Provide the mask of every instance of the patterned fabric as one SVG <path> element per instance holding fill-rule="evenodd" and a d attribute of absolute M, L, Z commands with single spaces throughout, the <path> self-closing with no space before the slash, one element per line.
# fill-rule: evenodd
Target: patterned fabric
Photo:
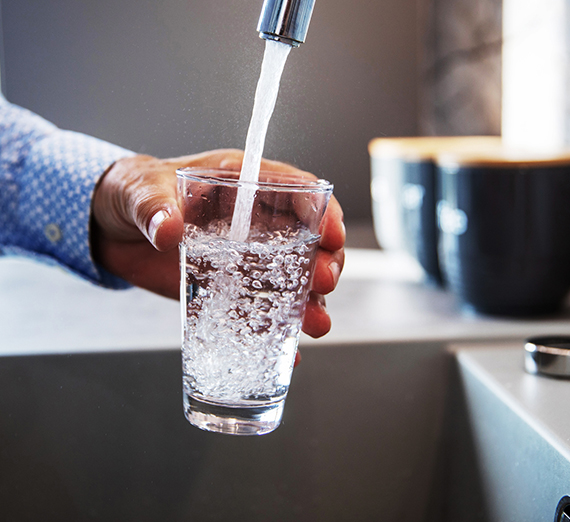
<path fill-rule="evenodd" d="M 60 265 L 96 284 L 113 288 L 124 288 L 130 285 L 96 266 L 91 257 L 89 238 L 90 210 L 94 189 L 99 178 L 114 161 L 134 153 L 111 144 L 79 133 L 64 131 L 29 111 L 9 103 L 0 95 L 0 254 L 29 256 L 47 263 Z"/>

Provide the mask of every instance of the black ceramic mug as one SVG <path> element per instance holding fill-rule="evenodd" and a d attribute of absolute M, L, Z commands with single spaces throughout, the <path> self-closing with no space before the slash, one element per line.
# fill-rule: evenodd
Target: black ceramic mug
<path fill-rule="evenodd" d="M 458 295 L 464 303 L 479 312 L 490 314 L 520 316 L 552 313 L 560 309 L 570 288 L 570 153 L 546 158 L 527 158 L 502 152 L 485 154 L 452 153 L 440 156 L 437 170 L 441 196 L 437 209 L 439 230 L 439 254 L 440 266 L 448 287 Z"/>
<path fill-rule="evenodd" d="M 488 150 L 498 148 L 501 142 L 500 137 L 476 136 L 463 137 L 428 137 L 378 138 L 372 141 L 369 146 L 372 173 L 371 186 L 375 235 L 380 246 L 386 250 L 406 252 L 418 261 L 430 281 L 441 284 L 442 280 L 438 257 L 438 231 L 436 217 L 436 207 L 438 190 L 435 160 L 442 151 L 467 151 Z"/>

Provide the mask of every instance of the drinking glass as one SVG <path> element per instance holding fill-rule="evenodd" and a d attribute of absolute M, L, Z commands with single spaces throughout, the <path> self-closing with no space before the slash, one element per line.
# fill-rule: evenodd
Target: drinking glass
<path fill-rule="evenodd" d="M 239 172 L 224 169 L 185 168 L 177 170 L 180 202 L 184 217 L 184 235 L 180 247 L 182 328 L 183 396 L 185 416 L 195 426 L 208 431 L 240 435 L 264 434 L 274 430 L 280 423 L 290 382 L 307 299 L 309 294 L 322 219 L 333 188 L 328 181 L 276 172 L 261 172 L 257 182 L 240 182 Z M 231 228 L 238 191 L 249 202 L 238 222 L 246 223 L 245 235 L 236 234 Z"/>

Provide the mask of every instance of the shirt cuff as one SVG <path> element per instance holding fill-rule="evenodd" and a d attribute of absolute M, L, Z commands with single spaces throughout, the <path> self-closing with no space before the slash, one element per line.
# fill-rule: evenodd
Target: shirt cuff
<path fill-rule="evenodd" d="M 24 248 L 56 261 L 80 276 L 96 284 L 111 288 L 126 288 L 130 286 L 127 282 L 110 274 L 96 264 L 91 256 L 90 241 L 91 204 L 96 184 L 106 170 L 117 160 L 135 154 L 130 151 L 95 138 L 71 131 L 57 131 L 34 143 L 27 157 L 20 178 L 21 182 L 18 210 L 18 220 L 29 243 Z"/>

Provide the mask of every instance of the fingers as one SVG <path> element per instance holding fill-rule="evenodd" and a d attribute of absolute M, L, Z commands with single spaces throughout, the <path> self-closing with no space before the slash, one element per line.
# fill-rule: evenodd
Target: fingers
<path fill-rule="evenodd" d="M 311 292 L 307 303 L 302 330 L 308 335 L 314 338 L 322 337 L 330 331 L 331 325 L 331 320 L 326 310 L 325 299 L 323 296 L 315 292 Z"/>
<path fill-rule="evenodd" d="M 171 158 L 165 161 L 170 162 L 178 167 L 195 167 L 193 166 L 203 167 L 220 168 L 234 170 L 240 170 L 243 162 L 244 151 L 237 149 L 217 149 L 211 151 L 175 158 Z M 302 177 L 316 179 L 313 174 L 298 169 L 292 165 L 278 161 L 270 160 L 262 158 L 261 165 L 261 170 L 290 173 L 295 173 Z"/>
<path fill-rule="evenodd" d="M 236 170 L 240 168 L 243 160 L 243 151 L 236 149 L 218 149 L 214 150 L 186 156 L 171 158 L 164 160 L 174 168 L 191 167 L 220 168 Z"/>
<path fill-rule="evenodd" d="M 312 288 L 307 305 L 303 325 L 303 332 L 315 338 L 321 337 L 329 332 L 331 327 L 331 320 L 327 312 L 324 295 L 333 291 L 337 286 L 344 263 L 344 245 L 346 233 L 342 218 L 342 210 L 336 199 L 332 198 L 327 209 L 323 222 L 320 244 L 316 256 L 312 284 Z"/>
<path fill-rule="evenodd" d="M 116 162 L 103 177 L 95 193 L 93 210 L 96 221 L 103 233 L 114 239 L 128 241 L 140 240 L 140 234 L 147 238 L 158 251 L 167 251 L 176 247 L 182 235 L 183 227 L 183 220 L 177 199 L 177 182 L 175 170 L 182 167 L 240 168 L 243 160 L 243 151 L 235 149 L 219 149 L 198 154 L 161 160 L 150 156 L 140 155 L 122 159 Z M 295 171 L 293 167 L 265 160 L 266 168 Z"/>
<path fill-rule="evenodd" d="M 322 248 L 332 252 L 343 248 L 346 240 L 346 231 L 343 220 L 343 212 L 340 205 L 333 195 L 330 200 L 325 213 L 322 224 L 321 237 L 319 245 Z"/>
<path fill-rule="evenodd" d="M 295 367 L 300 363 L 302 359 L 301 354 L 299 350 L 297 350 L 295 355 L 294 366 Z"/>
<path fill-rule="evenodd" d="M 263 157 L 261 164 L 261 170 L 276 172 L 296 174 L 298 177 L 310 179 L 318 179 L 314 175 L 308 172 L 299 169 L 289 164 L 277 161 L 265 159 Z"/>
<path fill-rule="evenodd" d="M 98 246 L 103 240 L 129 243 L 141 241 L 147 238 L 158 252 L 167 252 L 176 248 L 183 234 L 183 218 L 178 204 L 176 168 L 194 166 L 240 169 L 244 152 L 236 149 L 220 149 L 199 154 L 163 160 L 141 155 L 123 159 L 116 162 L 102 178 L 94 195 L 93 209 L 96 225 L 94 243 Z M 314 292 L 308 305 L 308 318 L 315 316 L 317 322 L 313 327 L 316 333 L 321 332 L 330 322 L 322 301 L 315 296 L 329 293 L 336 287 L 344 262 L 344 244 L 346 235 L 342 210 L 336 198 L 332 197 L 322 222 L 321 235 L 316 261 L 312 286 Z M 262 169 L 290 173 L 311 179 L 316 179 L 311 173 L 301 171 L 290 165 L 270 160 L 263 160 Z"/>
<path fill-rule="evenodd" d="M 331 252 L 321 248 L 316 252 L 316 257 L 312 283 L 312 290 L 320 294 L 326 295 L 334 290 L 338 283 L 344 263 L 344 248 Z"/>

